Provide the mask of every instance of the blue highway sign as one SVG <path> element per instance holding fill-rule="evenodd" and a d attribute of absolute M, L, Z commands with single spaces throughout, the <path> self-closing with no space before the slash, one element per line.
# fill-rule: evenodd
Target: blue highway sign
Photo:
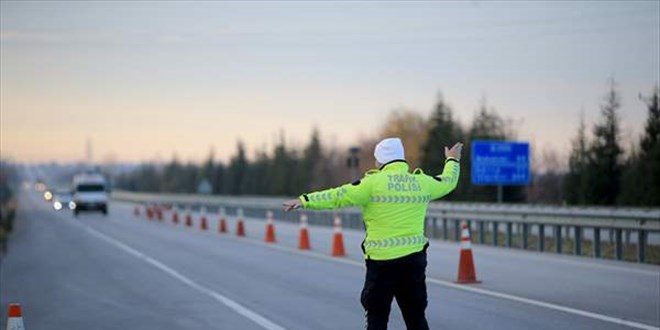
<path fill-rule="evenodd" d="M 530 178 L 529 150 L 529 143 L 514 142 L 506 141 L 488 141 L 478 140 L 471 143 L 471 180 L 473 185 L 525 185 L 529 184 Z"/>

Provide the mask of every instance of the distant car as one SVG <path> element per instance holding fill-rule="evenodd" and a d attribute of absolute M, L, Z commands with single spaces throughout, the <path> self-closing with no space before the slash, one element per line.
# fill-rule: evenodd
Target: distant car
<path fill-rule="evenodd" d="M 48 202 L 52 201 L 53 197 L 53 193 L 51 191 L 47 190 L 46 190 L 43 195 L 45 200 Z"/>
<path fill-rule="evenodd" d="M 101 174 L 93 173 L 86 173 L 74 176 L 73 183 L 73 201 L 75 204 L 74 214 L 76 217 L 80 211 L 100 211 L 104 214 L 107 214 L 108 197 L 106 180 Z"/>
<path fill-rule="evenodd" d="M 56 191 L 53 195 L 52 202 L 53 200 L 53 208 L 57 211 L 64 209 L 75 210 L 76 206 L 75 202 L 73 201 L 73 197 L 71 191 Z"/>

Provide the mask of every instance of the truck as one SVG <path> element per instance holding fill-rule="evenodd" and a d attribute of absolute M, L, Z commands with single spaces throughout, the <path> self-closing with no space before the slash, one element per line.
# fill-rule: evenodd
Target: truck
<path fill-rule="evenodd" d="M 108 188 L 106 179 L 102 174 L 96 173 L 82 173 L 74 176 L 72 186 L 72 200 L 75 205 L 73 209 L 74 216 L 78 216 L 81 211 L 100 211 L 106 216 L 108 212 Z"/>

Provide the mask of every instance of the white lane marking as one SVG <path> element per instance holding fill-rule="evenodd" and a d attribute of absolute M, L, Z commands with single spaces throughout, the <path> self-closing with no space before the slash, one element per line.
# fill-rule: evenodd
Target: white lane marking
<path fill-rule="evenodd" d="M 582 310 L 565 306 L 517 296 L 490 290 L 464 285 L 460 285 L 449 281 L 427 277 L 427 282 L 429 283 L 478 294 L 489 296 L 495 298 L 503 299 L 558 311 L 581 316 L 628 327 L 647 330 L 660 330 L 660 328 L 654 326 L 619 318 Z M 283 251 L 318 259 L 336 262 L 365 268 L 364 263 L 349 259 L 328 256 L 314 252 L 302 251 L 282 246 L 274 245 L 251 239 L 240 238 L 240 239 L 230 236 L 234 240 Z"/>
<path fill-rule="evenodd" d="M 639 329 L 652 330 L 658 330 L 660 328 L 653 326 L 632 321 L 600 314 L 541 301 L 516 296 L 489 290 L 469 286 L 461 285 L 448 281 L 431 278 L 427 278 L 427 282 L 433 283 L 444 286 L 475 293 L 497 298 L 504 299 L 540 307 L 577 315 L 625 326 Z"/>
<path fill-rule="evenodd" d="M 540 261 L 557 263 L 587 268 L 595 268 L 647 275 L 660 276 L 660 266 L 657 270 L 642 268 L 635 268 L 640 266 L 657 267 L 652 265 L 640 265 L 624 261 L 619 261 L 621 265 L 610 265 L 598 263 L 599 260 L 607 261 L 607 259 L 595 259 L 585 255 L 581 257 L 569 255 L 560 255 L 547 252 L 545 254 L 530 250 L 528 251 L 507 249 L 507 256 L 517 258 L 535 261 Z M 480 245 L 479 254 L 483 254 L 502 257 L 501 251 L 495 249 L 504 249 L 485 245 Z M 570 258 L 584 258 L 584 260 L 575 260 Z"/>
<path fill-rule="evenodd" d="M 619 318 L 582 310 L 560 305 L 503 293 L 495 291 L 457 284 L 449 281 L 428 277 L 426 282 L 446 287 L 464 291 L 517 302 L 567 313 L 581 316 L 628 327 L 647 330 L 660 330 L 660 328 L 654 326 Z M 240 238 L 229 235 L 223 235 L 223 237 L 238 241 L 282 251 L 305 256 L 313 258 L 356 266 L 364 268 L 364 263 L 349 259 L 333 257 L 315 252 L 307 251 L 302 251 L 292 248 L 279 245 L 267 244 L 260 240 L 249 238 Z"/>
<path fill-rule="evenodd" d="M 285 330 L 285 328 L 269 320 L 235 301 L 219 293 L 201 285 L 164 264 L 136 250 L 125 244 L 87 226 L 83 227 L 91 234 L 111 244 L 136 257 L 157 268 L 176 279 L 194 289 L 202 293 L 207 295 L 241 315 L 256 323 L 265 329 L 270 330 Z"/>
<path fill-rule="evenodd" d="M 621 261 L 620 264 L 612 265 L 599 263 L 600 259 L 593 259 L 586 256 L 579 257 L 568 255 L 560 255 L 547 252 L 545 254 L 530 250 L 526 251 L 513 249 L 499 248 L 488 245 L 480 245 L 479 254 L 500 257 L 511 257 L 534 261 L 550 262 L 575 266 L 583 268 L 604 269 L 628 273 L 634 273 L 642 275 L 660 276 L 660 267 L 656 267 L 652 265 L 640 265 L 630 262 Z M 454 251 L 454 248 L 458 248 L 460 243 L 457 243 L 433 239 L 431 249 L 437 249 L 441 251 Z M 363 232 L 348 228 L 344 228 L 344 236 L 351 236 L 360 242 L 363 236 Z M 333 228 L 309 224 L 310 228 L 325 229 L 331 232 Z M 257 222 L 262 220 L 247 217 L 244 221 L 250 221 Z M 288 225 L 293 228 L 298 226 L 285 223 L 280 223 L 277 225 Z M 124 202 L 120 202 L 130 207 L 133 203 Z M 658 268 L 656 269 L 638 268 L 641 266 L 648 266 L 648 268 Z M 571 258 L 583 258 L 583 260 L 575 260 Z M 602 259 L 604 262 L 608 259 Z"/>

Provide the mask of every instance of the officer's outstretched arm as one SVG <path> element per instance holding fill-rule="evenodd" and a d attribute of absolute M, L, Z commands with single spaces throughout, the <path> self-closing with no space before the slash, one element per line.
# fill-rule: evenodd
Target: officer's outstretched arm
<path fill-rule="evenodd" d="M 454 158 L 449 158 L 445 161 L 445 165 L 442 173 L 436 176 L 427 176 L 428 188 L 431 195 L 431 199 L 437 199 L 446 195 L 455 189 L 458 183 L 460 172 L 460 165 L 458 160 Z"/>
<path fill-rule="evenodd" d="M 305 208 L 312 209 L 331 209 L 355 206 L 363 206 L 367 204 L 369 200 L 371 192 L 371 180 L 367 177 L 363 178 L 363 179 L 334 188 L 329 189 L 316 192 L 307 193 L 300 196 L 301 205 Z"/>

